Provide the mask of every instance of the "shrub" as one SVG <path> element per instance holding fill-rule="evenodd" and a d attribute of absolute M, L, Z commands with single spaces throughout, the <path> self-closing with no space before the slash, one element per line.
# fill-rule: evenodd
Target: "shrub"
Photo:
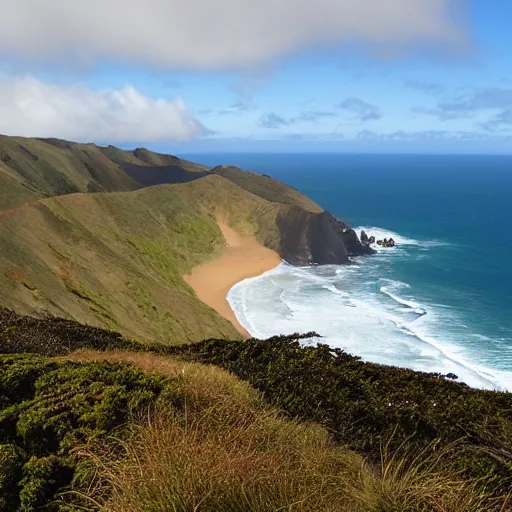
<path fill-rule="evenodd" d="M 101 441 L 115 429 L 122 429 L 134 415 L 157 406 L 159 395 L 170 394 L 166 387 L 169 383 L 162 377 L 143 373 L 130 365 L 105 362 L 88 363 L 58 362 L 31 355 L 0 355 L 0 444 L 0 511 L 35 510 L 44 506 L 45 510 L 57 509 L 59 505 L 53 503 L 60 492 L 71 486 L 76 472 L 80 469 L 80 460 L 72 454 L 77 447 Z"/>

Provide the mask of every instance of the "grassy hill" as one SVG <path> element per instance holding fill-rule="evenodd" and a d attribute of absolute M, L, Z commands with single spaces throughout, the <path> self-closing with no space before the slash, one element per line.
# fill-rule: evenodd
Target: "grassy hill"
<path fill-rule="evenodd" d="M 309 212 L 316 213 L 324 212 L 322 208 L 309 198 L 299 192 L 294 188 L 267 175 L 261 175 L 253 172 L 245 171 L 239 168 L 232 166 L 222 165 L 211 169 L 210 173 L 219 175 L 229 180 L 252 193 L 270 201 L 297 206 Z"/>
<path fill-rule="evenodd" d="M 2 192 L 4 207 L 26 202 L 26 196 L 20 192 L 24 189 L 30 190 L 33 196 L 28 199 L 80 192 L 89 192 L 123 190 L 134 190 L 141 186 L 127 175 L 120 167 L 107 157 L 94 144 L 80 144 L 54 139 L 35 139 L 0 136 L 0 185 Z M 6 205 L 4 191 L 8 191 L 10 198 Z M 17 185 L 21 183 L 22 189 Z"/>
<path fill-rule="evenodd" d="M 220 177 L 213 176 L 192 183 L 154 187 L 127 193 L 93 194 L 76 194 L 42 200 L 4 215 L 0 218 L 0 303 L 26 313 L 48 313 L 76 319 L 86 323 L 114 328 L 135 337 L 169 343 L 195 341 L 214 336 L 238 338 L 238 334 L 229 322 L 198 300 L 182 277 L 198 264 L 216 255 L 225 242 L 214 216 L 221 213 L 232 226 L 245 233 L 258 231 L 268 225 L 275 209 L 273 205 L 251 195 Z M 269 227 L 265 230 L 267 238 L 277 240 L 277 234 Z"/>
<path fill-rule="evenodd" d="M 241 234 L 255 235 L 261 243 L 292 263 L 347 261 L 349 253 L 331 224 L 332 220 L 326 212 L 314 213 L 299 207 L 268 201 L 241 188 L 223 177 L 213 174 L 188 183 L 150 187 L 128 192 L 86 194 L 82 193 L 47 198 L 0 214 L 0 304 L 28 314 L 48 313 L 75 319 L 81 322 L 116 329 L 130 336 L 167 343 L 181 343 L 215 337 L 239 337 L 231 324 L 201 302 L 182 278 L 195 266 L 217 255 L 225 242 L 215 219 L 220 216 Z"/>
<path fill-rule="evenodd" d="M 144 148 L 137 148 L 134 150 L 123 150 L 110 145 L 107 147 L 101 147 L 100 151 L 113 161 L 122 166 L 127 164 L 150 168 L 161 167 L 178 166 L 190 172 L 203 172 L 208 171 L 208 167 L 196 163 L 181 159 L 175 156 L 166 154 L 162 154 L 150 151 Z"/>
<path fill-rule="evenodd" d="M 271 201 L 297 206 L 317 214 L 323 210 L 311 200 L 293 188 L 272 178 L 232 167 L 221 166 L 210 171 L 206 166 L 181 159 L 175 156 L 155 153 L 143 148 L 127 151 L 112 146 L 102 147 L 91 144 L 82 144 L 56 139 L 41 139 L 0 136 L 0 210 L 16 206 L 45 197 L 81 192 L 106 192 L 135 190 L 153 185 L 183 183 L 196 180 L 210 173 L 221 175 L 249 192 Z"/>
<path fill-rule="evenodd" d="M 53 139 L 30 139 L 0 136 L 0 304 L 28 314 L 49 314 L 72 318 L 84 323 L 117 329 L 130 336 L 167 343 L 181 343 L 213 337 L 239 337 L 232 325 L 199 300 L 182 278 L 194 267 L 219 253 L 225 242 L 215 219 L 221 217 L 240 233 L 253 235 L 265 246 L 275 251 L 291 264 L 326 263 L 347 263 L 351 256 L 367 252 L 353 231 L 296 190 L 272 178 L 224 166 L 210 170 L 198 164 L 141 149 L 126 151 L 110 146 L 105 148 Z"/>

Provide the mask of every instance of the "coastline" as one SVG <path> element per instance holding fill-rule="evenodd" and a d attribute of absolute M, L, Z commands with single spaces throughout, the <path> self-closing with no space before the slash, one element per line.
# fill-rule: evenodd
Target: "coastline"
<path fill-rule="evenodd" d="M 251 338 L 250 334 L 238 321 L 227 300 L 227 295 L 232 286 L 245 279 L 258 276 L 269 270 L 278 266 L 282 261 L 280 256 L 274 251 L 265 247 L 253 236 L 242 236 L 222 221 L 217 221 L 226 241 L 226 246 L 219 257 L 214 260 L 204 263 L 194 268 L 190 274 L 183 276 L 185 280 L 194 290 L 200 300 L 215 310 L 222 316 L 231 322 L 240 333 L 246 338 Z"/>

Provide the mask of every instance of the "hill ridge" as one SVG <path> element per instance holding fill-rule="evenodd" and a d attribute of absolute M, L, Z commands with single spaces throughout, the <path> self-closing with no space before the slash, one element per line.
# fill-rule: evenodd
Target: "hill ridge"
<path fill-rule="evenodd" d="M 369 252 L 359 241 L 354 231 L 293 188 L 270 177 L 228 166 L 219 166 L 205 172 L 205 167 L 170 155 L 157 154 L 141 148 L 131 151 L 52 139 L 25 139 L 0 136 L 0 284 L 0 304 L 26 314 L 53 314 L 98 326 L 117 329 L 130 336 L 166 343 L 183 343 L 211 337 L 240 338 L 232 324 L 201 302 L 183 278 L 195 267 L 218 256 L 225 242 L 217 221 L 219 213 L 241 236 L 253 236 L 263 246 L 274 251 L 283 259 L 293 265 L 350 263 L 351 257 Z M 3 188 L 23 178 L 48 189 L 25 196 L 15 187 Z M 139 173 L 147 173 L 145 185 L 134 180 L 135 170 Z M 98 179 L 96 188 L 89 185 L 93 175 Z"/>

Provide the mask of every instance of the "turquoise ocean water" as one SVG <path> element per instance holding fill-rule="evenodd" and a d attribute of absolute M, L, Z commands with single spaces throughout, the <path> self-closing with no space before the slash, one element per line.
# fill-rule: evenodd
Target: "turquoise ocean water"
<path fill-rule="evenodd" d="M 460 156 L 309 154 L 203 154 L 184 156 L 207 165 L 231 164 L 270 175 L 294 186 L 358 230 L 364 228 L 370 235 L 394 237 L 398 244 L 395 249 L 381 250 L 373 257 L 358 258 L 355 265 L 295 268 L 284 264 L 260 277 L 244 281 L 231 289 L 228 299 L 240 321 L 253 335 L 259 337 L 314 330 L 325 337 L 324 341 L 370 361 L 444 373 L 452 372 L 472 386 L 512 390 L 512 156 Z"/>

